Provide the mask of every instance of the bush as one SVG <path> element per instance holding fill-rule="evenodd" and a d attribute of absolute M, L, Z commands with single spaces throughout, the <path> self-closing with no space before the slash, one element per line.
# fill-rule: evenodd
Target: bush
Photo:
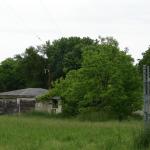
<path fill-rule="evenodd" d="M 100 110 L 109 107 L 113 113 L 117 116 L 120 121 L 126 118 L 134 112 L 142 108 L 142 82 L 137 69 L 135 65 L 133 64 L 133 60 L 131 56 L 126 54 L 125 52 L 120 50 L 120 49 L 114 45 L 112 40 L 112 44 L 108 43 L 97 45 L 90 46 L 83 49 L 82 55 L 82 59 L 81 68 L 76 70 L 72 70 L 62 79 L 55 82 L 49 94 L 54 96 L 58 95 L 63 98 L 63 112 L 69 115 L 77 115 L 82 108 L 88 109 L 88 107 L 94 107 Z"/>

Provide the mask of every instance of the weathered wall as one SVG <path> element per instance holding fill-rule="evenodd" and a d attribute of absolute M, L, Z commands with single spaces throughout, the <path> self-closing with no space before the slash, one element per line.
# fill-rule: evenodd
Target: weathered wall
<path fill-rule="evenodd" d="M 0 114 L 9 113 L 7 114 L 11 113 L 15 113 L 18 112 L 18 108 L 17 101 L 16 99 L 0 99 Z"/>
<path fill-rule="evenodd" d="M 17 102 L 19 109 L 18 107 L 18 112 L 26 112 L 31 111 L 35 109 L 35 99 L 31 98 L 17 98 Z"/>
<path fill-rule="evenodd" d="M 35 110 L 38 111 L 46 112 L 51 113 L 57 113 L 57 114 L 62 112 L 62 107 L 61 103 L 58 103 L 58 108 L 53 108 L 52 102 L 37 102 L 35 106 Z"/>
<path fill-rule="evenodd" d="M 32 100 L 29 98 L 30 99 L 26 98 L 20 98 L 22 99 L 18 98 L 20 99 L 0 99 L 0 114 L 11 114 L 21 112 L 27 112 L 35 109 L 35 100 L 32 99 Z"/>

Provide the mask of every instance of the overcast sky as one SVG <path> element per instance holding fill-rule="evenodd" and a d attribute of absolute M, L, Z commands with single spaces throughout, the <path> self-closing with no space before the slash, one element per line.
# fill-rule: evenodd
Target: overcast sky
<path fill-rule="evenodd" d="M 0 0 L 0 61 L 1 61 L 8 57 L 12 57 L 16 54 L 21 53 L 29 46 L 35 46 L 43 43 L 47 40 L 51 40 L 57 39 L 63 36 L 67 37 L 70 36 L 88 36 L 92 38 L 97 38 L 99 35 L 104 36 L 112 36 L 118 40 L 122 49 L 125 47 L 129 47 L 129 53 L 136 59 L 141 58 L 141 53 L 145 51 L 150 44 L 150 0 Z"/>

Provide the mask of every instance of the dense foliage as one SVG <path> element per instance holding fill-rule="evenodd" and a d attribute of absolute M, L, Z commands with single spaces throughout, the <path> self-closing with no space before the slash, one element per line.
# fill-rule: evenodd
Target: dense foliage
<path fill-rule="evenodd" d="M 7 59 L 1 63 L 0 68 L 0 91 L 4 91 L 11 90 L 24 87 L 24 81 L 21 77 L 21 75 L 18 69 L 19 69 L 19 66 L 18 61 L 17 61 L 13 59 L 9 58 Z"/>
<path fill-rule="evenodd" d="M 138 67 L 141 74 L 142 76 L 143 70 L 143 65 L 146 65 L 150 66 L 150 48 L 149 46 L 148 50 L 143 53 L 142 52 L 143 58 L 139 60 Z"/>
<path fill-rule="evenodd" d="M 81 56 L 82 48 L 92 44 L 96 43 L 96 41 L 89 38 L 69 37 L 71 38 L 62 38 L 58 40 L 53 41 L 52 43 L 49 41 L 42 45 L 37 47 L 38 48 L 32 47 L 27 48 L 23 54 L 16 55 L 14 58 L 8 59 L 4 61 L 0 64 L 0 91 L 6 91 L 29 87 L 35 87 L 48 88 L 51 86 L 52 82 L 61 77 L 64 77 L 69 70 L 80 68 L 81 64 Z"/>
<path fill-rule="evenodd" d="M 133 112 L 141 108 L 142 99 L 141 94 L 141 81 L 138 72 L 136 68 L 133 64 L 133 60 L 130 55 L 127 55 L 125 51 L 120 51 L 114 40 L 111 41 L 106 39 L 106 42 L 102 42 L 101 44 L 85 47 L 82 54 L 83 61 L 82 62 L 81 68 L 77 70 L 73 70 L 68 73 L 65 79 L 58 80 L 54 85 L 54 88 L 50 92 L 51 96 L 55 95 L 59 95 L 62 97 L 64 104 L 64 112 L 70 114 L 77 114 L 90 108 L 93 109 L 101 110 L 113 113 L 118 116 L 119 119 L 121 119 L 125 116 L 129 115 Z"/>
<path fill-rule="evenodd" d="M 60 78 L 61 77 L 65 77 L 66 73 L 73 69 L 79 69 L 81 66 L 82 57 L 81 59 L 82 48 L 95 43 L 97 42 L 89 38 L 69 37 L 71 38 L 62 38 L 58 40 L 56 40 L 51 43 L 49 41 L 45 44 L 40 47 L 39 48 L 42 54 L 46 56 L 47 60 L 47 68 L 49 71 L 50 76 L 49 79 L 50 87 L 53 80 L 54 82 L 55 80 Z"/>
<path fill-rule="evenodd" d="M 118 42 L 111 37 L 101 38 L 94 40 L 87 37 L 86 38 L 75 37 L 63 38 L 51 42 L 49 41 L 42 45 L 37 47 L 28 47 L 23 54 L 16 55 L 14 58 L 9 58 L 0 63 L 0 91 L 5 91 L 18 89 L 22 88 L 33 87 L 49 88 L 51 89 L 49 93 L 42 97 L 42 99 L 49 99 L 49 97 L 57 95 L 62 97 L 63 103 L 63 112 L 70 115 L 74 115 L 88 111 L 103 111 L 108 113 L 112 113 L 120 119 L 131 114 L 134 111 L 141 109 L 142 98 L 141 95 L 141 79 L 138 72 L 137 66 L 133 64 L 133 58 L 125 51 L 121 51 L 118 46 Z M 149 49 L 144 55 L 144 57 L 139 66 L 148 61 Z"/>

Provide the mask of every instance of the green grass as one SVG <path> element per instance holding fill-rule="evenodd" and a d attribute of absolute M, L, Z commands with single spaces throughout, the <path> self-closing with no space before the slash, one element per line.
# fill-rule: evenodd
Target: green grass
<path fill-rule="evenodd" d="M 134 149 L 133 145 L 135 137 L 138 133 L 142 126 L 142 121 L 124 121 L 120 123 L 116 121 L 106 122 L 82 122 L 77 120 L 69 119 L 56 119 L 48 118 L 40 116 L 41 117 L 32 116 L 34 117 L 24 116 L 0 116 L 0 150 L 132 150 Z"/>

